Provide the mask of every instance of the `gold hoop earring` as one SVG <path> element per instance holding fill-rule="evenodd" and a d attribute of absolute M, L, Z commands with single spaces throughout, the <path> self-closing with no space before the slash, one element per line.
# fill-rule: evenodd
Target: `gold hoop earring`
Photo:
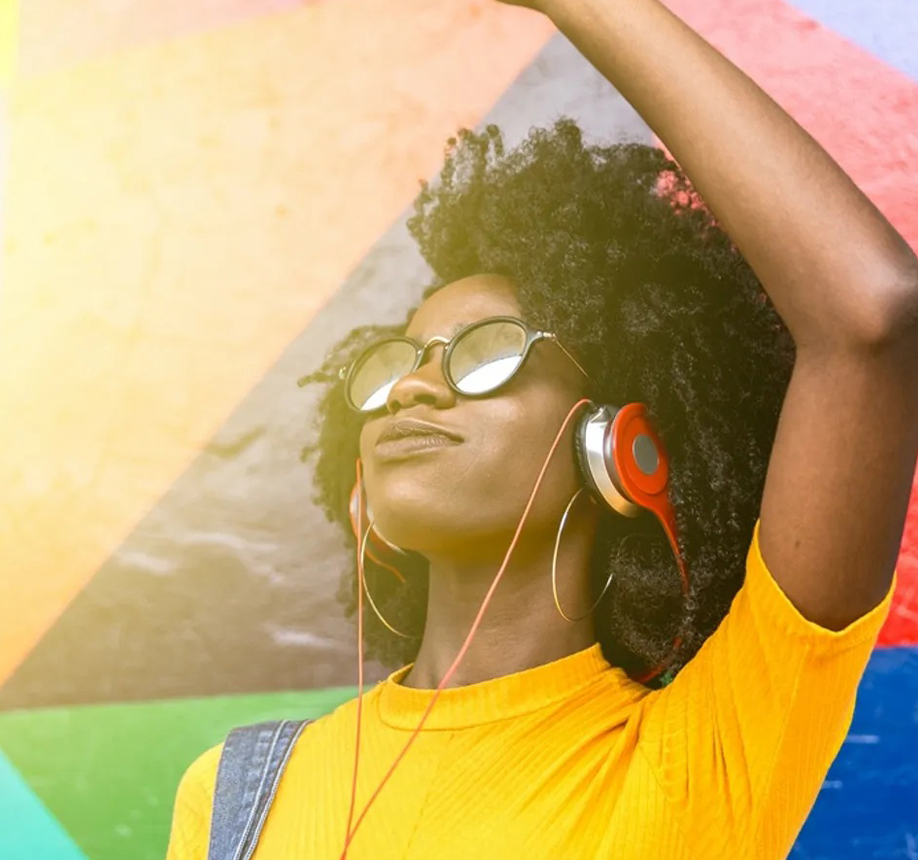
<path fill-rule="evenodd" d="M 401 637 L 406 639 L 415 638 L 397 630 L 390 624 L 386 620 L 382 615 L 376 605 L 370 593 L 367 583 L 365 573 L 365 561 L 366 545 L 371 531 L 375 522 L 371 520 L 361 542 L 359 558 L 359 577 L 361 581 L 361 585 L 373 611 L 384 625 L 392 632 Z"/>
<path fill-rule="evenodd" d="M 568 516 L 574 504 L 585 488 L 581 487 L 574 495 L 568 504 L 562 516 L 555 542 L 552 561 L 552 586 L 554 599 L 557 610 L 565 620 L 572 622 L 584 619 L 594 611 L 605 595 L 610 585 L 614 575 L 614 568 L 610 575 L 600 595 L 587 612 L 574 618 L 570 617 L 564 612 L 559 603 L 557 585 L 557 561 L 561 538 Z"/>

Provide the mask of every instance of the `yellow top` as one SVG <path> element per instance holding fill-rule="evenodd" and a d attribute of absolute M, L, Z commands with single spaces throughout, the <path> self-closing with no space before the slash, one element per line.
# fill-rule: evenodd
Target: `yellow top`
<path fill-rule="evenodd" d="M 424 728 L 370 809 L 348 851 L 349 860 L 430 860 L 587 858 L 701 860 L 786 857 L 850 725 L 858 683 L 890 604 L 892 590 L 879 606 L 841 632 L 828 631 L 802 617 L 773 580 L 760 555 L 757 522 L 747 561 L 747 577 L 725 620 L 668 688 L 650 692 L 604 661 L 599 644 L 549 664 L 441 693 Z M 351 796 L 356 714 L 356 698 L 304 730 L 291 757 L 253 860 L 339 860 Z M 400 686 L 410 667 L 403 667 L 365 694 L 355 819 L 419 722 L 434 692 Z M 205 860 L 208 842 L 210 810 L 221 745 L 204 752 L 187 770 L 178 789 L 167 860 Z"/>

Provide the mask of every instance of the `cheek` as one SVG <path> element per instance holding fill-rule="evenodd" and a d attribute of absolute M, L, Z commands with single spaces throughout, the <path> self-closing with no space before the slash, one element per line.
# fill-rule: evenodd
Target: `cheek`
<path fill-rule="evenodd" d="M 395 465 L 376 465 L 371 446 L 376 434 L 362 429 L 360 443 L 367 497 L 380 528 L 397 543 L 420 546 L 418 532 L 440 533 L 445 529 L 466 534 L 512 530 L 516 527 L 570 405 L 548 397 L 535 399 L 528 397 L 501 402 L 487 400 L 463 404 L 462 430 L 467 440 L 454 450 L 427 459 Z M 574 457 L 572 420 L 559 443 L 527 519 L 541 528 L 556 528 L 563 510 L 581 483 Z"/>
<path fill-rule="evenodd" d="M 533 489 L 567 413 L 563 411 L 560 415 L 541 413 L 533 420 L 531 410 L 525 419 L 507 422 L 504 426 L 507 432 L 478 440 L 481 449 L 469 478 L 477 483 L 476 494 L 483 506 L 503 505 L 515 516 L 522 511 Z M 559 516 L 570 499 L 582 483 L 574 456 L 573 435 L 575 420 L 571 420 L 557 446 L 535 499 L 530 517 L 536 520 L 548 520 Z"/>

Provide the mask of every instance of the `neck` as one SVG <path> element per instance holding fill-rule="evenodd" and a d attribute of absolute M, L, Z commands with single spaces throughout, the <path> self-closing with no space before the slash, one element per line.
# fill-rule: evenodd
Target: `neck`
<path fill-rule="evenodd" d="M 465 655 L 446 687 L 461 687 L 543 665 L 588 648 L 597 641 L 592 613 L 575 623 L 562 618 L 555 605 L 551 583 L 552 557 L 555 539 L 553 534 L 517 546 Z M 402 682 L 404 686 L 425 689 L 437 688 L 462 647 L 503 560 L 510 538 L 499 551 L 473 560 L 430 557 L 428 606 L 425 630 L 416 661 Z M 568 617 L 583 615 L 593 602 L 590 584 L 590 562 L 596 526 L 590 516 L 571 521 L 565 530 L 557 565 L 558 600 Z"/>

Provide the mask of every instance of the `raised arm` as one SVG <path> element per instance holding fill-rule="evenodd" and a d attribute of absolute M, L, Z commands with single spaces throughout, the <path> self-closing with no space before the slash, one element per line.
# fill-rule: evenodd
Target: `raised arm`
<path fill-rule="evenodd" d="M 918 261 L 909 246 L 828 154 L 784 111 L 747 76 L 657 0 L 536 0 L 519 4 L 542 10 L 634 107 L 666 145 L 760 279 L 796 342 L 797 359 L 779 423 L 762 500 L 760 535 L 762 555 L 777 583 L 805 617 L 827 628 L 840 629 L 876 605 L 888 589 L 900 545 L 918 449 Z"/>

